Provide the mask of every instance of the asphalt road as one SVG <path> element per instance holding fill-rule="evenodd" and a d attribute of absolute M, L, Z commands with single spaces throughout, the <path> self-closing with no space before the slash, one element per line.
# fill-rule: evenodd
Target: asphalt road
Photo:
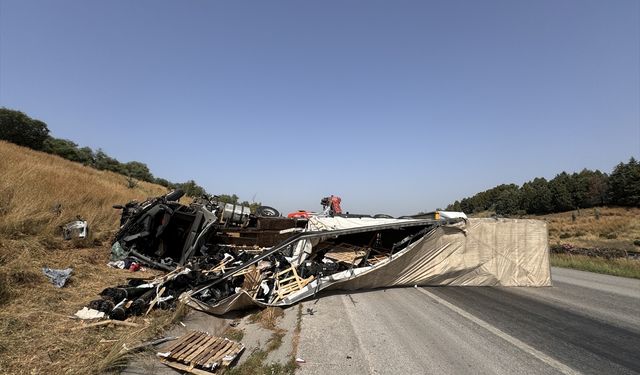
<path fill-rule="evenodd" d="M 313 314 L 304 313 L 297 356 L 307 361 L 300 366 L 300 374 L 540 374 L 573 373 L 598 374 L 640 374 L 640 281 L 565 269 L 552 268 L 554 287 L 544 288 L 446 287 L 432 288 L 398 288 L 346 294 L 335 294 L 304 303 L 303 312 L 313 308 Z"/>

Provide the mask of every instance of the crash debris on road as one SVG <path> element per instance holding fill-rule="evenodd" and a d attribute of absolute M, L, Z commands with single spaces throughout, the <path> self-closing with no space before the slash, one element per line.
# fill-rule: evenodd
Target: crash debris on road
<path fill-rule="evenodd" d="M 170 307 L 179 299 L 192 307 L 215 314 L 220 314 L 254 305 L 262 307 L 290 305 L 326 289 L 351 289 L 421 285 L 471 285 L 536 286 L 550 285 L 546 226 L 544 222 L 533 220 L 487 219 L 467 219 L 463 214 L 446 212 L 399 219 L 340 214 L 337 199 L 322 199 L 329 210 L 303 218 L 283 218 L 272 208 L 266 207 L 258 209 L 267 215 L 251 214 L 247 207 L 219 203 L 212 197 L 203 197 L 186 206 L 176 202 L 182 194 L 178 191 L 140 203 L 132 202 L 118 208 L 123 209 L 121 225 L 112 246 L 112 260 L 138 263 L 168 272 L 163 276 L 147 280 L 131 279 L 128 284 L 105 289 L 98 300 L 88 306 L 117 319 L 145 313 L 155 307 Z"/>
<path fill-rule="evenodd" d="M 342 214 L 337 196 L 323 199 L 324 211 L 284 218 L 272 207 L 260 207 L 254 215 L 247 207 L 218 202 L 215 197 L 203 197 L 186 206 L 177 202 L 183 193 L 176 191 L 164 196 L 114 207 L 122 209 L 121 226 L 112 245 L 112 261 L 139 264 L 165 271 L 164 275 L 150 279 L 131 278 L 127 284 L 105 289 L 88 307 L 111 319 L 123 320 L 132 315 L 148 314 L 153 308 L 172 308 L 178 300 L 193 308 L 216 315 L 250 307 L 288 306 L 328 289 L 351 290 L 369 288 L 426 285 L 456 285 L 551 286 L 546 223 L 534 220 L 486 219 L 468 219 L 464 214 L 441 212 L 397 219 L 382 215 L 375 216 Z"/>

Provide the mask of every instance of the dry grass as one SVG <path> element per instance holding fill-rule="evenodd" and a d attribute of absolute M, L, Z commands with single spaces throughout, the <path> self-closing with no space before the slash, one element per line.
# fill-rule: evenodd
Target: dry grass
<path fill-rule="evenodd" d="M 614 208 L 602 207 L 598 209 L 600 218 L 596 220 L 596 210 L 588 209 L 554 214 L 537 217 L 548 221 L 550 244 L 570 243 L 576 246 L 591 248 L 595 247 L 604 248 L 615 248 L 633 252 L 640 251 L 640 247 L 634 245 L 634 241 L 640 240 L 640 208 Z M 575 213 L 575 222 L 571 217 Z"/>
<path fill-rule="evenodd" d="M 278 319 L 284 316 L 284 309 L 277 307 L 268 307 L 261 310 L 254 314 L 249 317 L 249 321 L 252 323 L 257 323 L 266 329 L 271 330 L 277 330 L 277 325 Z"/>
<path fill-rule="evenodd" d="M 80 326 L 81 322 L 69 318 L 79 309 L 87 304 L 90 300 L 98 298 L 97 294 L 106 287 L 125 282 L 127 277 L 151 277 L 158 272 L 152 271 L 140 272 L 133 274 L 127 271 L 108 268 L 105 264 L 108 260 L 109 254 L 105 248 L 84 249 L 46 250 L 34 243 L 13 240 L 4 243 L 0 250 L 0 256 L 14 256 L 12 261 L 2 266 L 0 273 L 7 282 L 9 296 L 0 308 L 0 373 L 15 374 L 39 373 L 58 374 L 68 373 L 77 374 L 97 373 L 112 366 L 114 346 L 120 348 L 123 342 L 132 343 L 158 334 L 160 328 L 166 325 L 173 314 L 161 311 L 155 312 L 145 319 L 139 316 L 135 321 L 141 324 L 140 328 L 121 327 L 117 328 L 102 327 L 72 331 L 72 328 Z M 75 271 L 65 288 L 55 288 L 40 271 L 43 266 L 58 268 L 72 267 Z M 121 341 L 116 344 L 100 343 L 100 339 Z"/>
<path fill-rule="evenodd" d="M 127 178 L 115 173 L 96 170 L 61 158 L 0 141 L 0 217 L 0 237 L 19 238 L 31 235 L 59 238 L 60 226 L 74 219 L 78 215 L 89 222 L 91 237 L 100 240 L 106 239 L 117 226 L 119 211 L 112 208 L 112 204 L 125 203 L 132 199 L 141 200 L 166 193 L 167 189 L 161 186 L 140 181 L 133 189 L 127 187 Z M 59 214 L 54 211 L 57 206 L 61 209 Z"/>
<path fill-rule="evenodd" d="M 122 343 L 140 341 L 157 334 L 176 317 L 171 312 L 155 311 L 147 317 L 135 319 L 141 326 L 135 329 L 104 327 L 70 331 L 82 323 L 68 317 L 92 300 L 103 288 L 125 282 L 127 277 L 151 277 L 155 272 L 151 271 L 133 274 L 127 271 L 111 269 L 106 266 L 109 257 L 108 240 L 118 226 L 118 212 L 111 205 L 162 194 L 167 190 L 163 187 L 142 182 L 132 189 L 127 188 L 126 178 L 114 173 L 98 171 L 60 158 L 6 143 L 0 141 L 0 264 L 0 374 L 85 374 L 102 372 L 122 362 Z M 90 239 L 65 242 L 60 239 L 59 226 L 73 219 L 79 214 L 90 223 Z M 72 267 L 74 271 L 68 285 L 60 289 L 53 287 L 42 273 L 43 266 L 54 268 Z M 63 209 L 59 215 L 53 211 L 57 204 Z M 101 339 L 112 340 L 102 344 Z"/>
<path fill-rule="evenodd" d="M 553 266 L 569 268 L 598 273 L 640 279 L 640 261 L 631 259 L 617 258 L 619 259 L 605 259 L 597 257 L 592 257 L 579 255 L 561 254 L 551 254 L 550 261 Z"/>

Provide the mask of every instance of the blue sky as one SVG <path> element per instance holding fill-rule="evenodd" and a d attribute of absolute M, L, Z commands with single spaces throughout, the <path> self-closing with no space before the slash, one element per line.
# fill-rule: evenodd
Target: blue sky
<path fill-rule="evenodd" d="M 0 106 L 18 109 L 47 123 L 54 136 L 70 139 L 81 145 L 100 148 L 122 161 L 138 160 L 147 164 L 155 175 L 175 181 L 194 179 L 212 193 L 236 193 L 244 200 L 256 199 L 286 212 L 298 209 L 319 209 L 319 198 L 333 193 L 342 196 L 343 208 L 353 213 L 408 214 L 435 208 L 501 183 L 522 183 L 538 176 L 552 178 L 557 172 L 591 168 L 609 172 L 617 162 L 640 156 L 640 1 L 270 1 L 48 1 L 0 0 Z"/>

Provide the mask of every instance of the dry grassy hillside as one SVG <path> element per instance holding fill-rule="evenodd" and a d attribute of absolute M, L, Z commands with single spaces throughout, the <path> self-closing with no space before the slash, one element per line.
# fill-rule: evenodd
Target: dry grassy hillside
<path fill-rule="evenodd" d="M 165 193 L 166 189 L 160 186 L 142 182 L 130 190 L 125 177 L 109 172 L 99 171 L 53 156 L 0 141 L 0 374 L 84 374 L 98 372 L 113 363 L 112 349 L 123 343 L 113 340 L 138 339 L 154 334 L 167 315 L 158 312 L 138 329 L 109 328 L 73 330 L 80 323 L 69 318 L 103 289 L 124 282 L 128 276 L 149 277 L 154 273 L 149 271 L 132 275 L 129 271 L 112 269 L 106 266 L 109 256 L 109 239 L 118 227 L 118 211 L 110 206 L 134 199 L 140 200 Z M 88 220 L 91 234 L 87 240 L 62 241 L 59 226 L 73 219 L 78 215 Z M 74 271 L 68 285 L 58 290 L 41 274 L 44 266 L 55 268 L 73 267 Z"/>
<path fill-rule="evenodd" d="M 141 181 L 133 188 L 128 188 L 126 177 L 112 172 L 100 171 L 61 158 L 0 141 L 0 220 L 0 233 L 3 237 L 18 238 L 26 235 L 51 236 L 58 237 L 59 227 L 79 215 L 89 222 L 95 238 L 102 239 L 105 234 L 116 227 L 119 212 L 110 206 L 117 203 L 124 203 L 132 199 L 144 199 L 148 197 L 164 194 L 167 189 L 161 186 Z"/>
<path fill-rule="evenodd" d="M 589 248 L 616 248 L 632 252 L 640 251 L 640 246 L 634 245 L 634 241 L 640 240 L 640 208 L 614 208 L 602 207 L 595 209 L 590 209 L 546 215 L 538 218 L 548 221 L 550 244 L 557 244 L 569 243 L 577 246 Z"/>

